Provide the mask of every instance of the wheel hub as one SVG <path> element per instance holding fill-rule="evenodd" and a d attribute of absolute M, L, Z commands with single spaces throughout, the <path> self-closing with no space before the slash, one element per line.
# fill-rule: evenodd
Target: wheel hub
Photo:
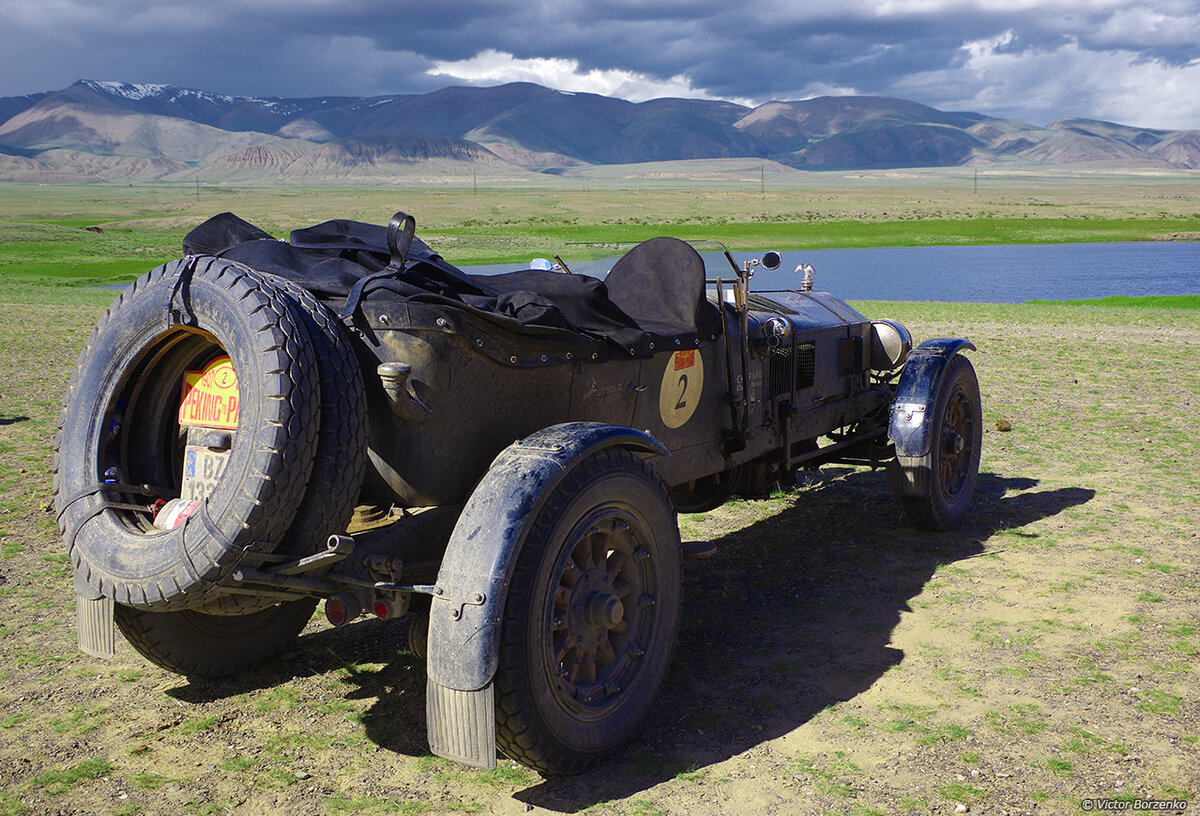
<path fill-rule="evenodd" d="M 972 457 L 968 440 L 972 432 L 972 419 L 968 396 L 959 388 L 951 396 L 947 404 L 942 425 L 942 449 L 940 472 L 942 490 L 947 497 L 952 499 L 958 495 L 967 481 L 965 464 Z"/>
<path fill-rule="evenodd" d="M 638 557 L 642 551 L 637 532 L 622 519 L 601 519 L 586 529 L 570 550 L 562 567 L 555 593 L 551 624 L 553 652 L 548 658 L 559 678 L 558 690 L 575 704 L 602 705 L 627 685 L 627 675 L 636 668 L 636 658 L 644 652 L 635 640 L 653 614 L 651 607 L 644 608 L 635 601 L 645 595 L 644 559 Z"/>
<path fill-rule="evenodd" d="M 587 625 L 596 629 L 603 628 L 607 630 L 611 630 L 620 624 L 624 617 L 624 607 L 617 595 L 594 593 L 588 600 L 585 616 Z"/>
<path fill-rule="evenodd" d="M 965 446 L 965 441 L 961 434 L 951 431 L 945 438 L 944 450 L 951 455 L 956 455 L 962 452 Z"/>

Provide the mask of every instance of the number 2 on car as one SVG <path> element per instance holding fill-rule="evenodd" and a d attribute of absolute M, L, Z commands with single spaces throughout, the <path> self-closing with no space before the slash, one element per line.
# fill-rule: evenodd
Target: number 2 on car
<path fill-rule="evenodd" d="M 699 350 L 675 351 L 667 360 L 660 389 L 659 408 L 662 421 L 665 426 L 672 429 L 681 427 L 691 418 L 695 411 L 703 388 L 704 374 L 703 361 Z"/>

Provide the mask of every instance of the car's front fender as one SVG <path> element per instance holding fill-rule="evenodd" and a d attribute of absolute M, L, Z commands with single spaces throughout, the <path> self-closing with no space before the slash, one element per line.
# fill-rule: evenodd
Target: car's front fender
<path fill-rule="evenodd" d="M 958 338 L 939 338 L 925 341 L 909 355 L 901 375 L 891 410 L 888 435 L 895 448 L 896 459 L 888 467 L 888 486 L 891 491 L 903 495 L 928 495 L 929 487 L 928 472 L 931 438 L 931 418 L 943 377 L 951 360 L 962 351 L 976 348 L 969 340 Z"/>

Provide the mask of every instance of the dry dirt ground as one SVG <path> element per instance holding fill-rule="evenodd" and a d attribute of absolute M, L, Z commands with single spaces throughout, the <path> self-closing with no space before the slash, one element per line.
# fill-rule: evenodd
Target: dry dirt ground
<path fill-rule="evenodd" d="M 69 572 L 50 510 L 49 462 L 57 403 L 83 337 L 103 307 L 94 295 L 9 297 L 0 313 L 0 814 L 268 814 L 571 813 L 712 816 L 731 814 L 1082 814 L 1090 802 L 1195 801 L 1200 792 L 1199 610 L 1200 313 L 1129 309 L 900 304 L 863 311 L 906 320 L 917 336 L 971 336 L 985 407 L 984 454 L 973 514 L 954 534 L 922 534 L 910 527 L 879 473 L 833 468 L 797 491 L 680 519 L 684 538 L 716 542 L 715 558 L 686 563 L 683 625 L 667 686 L 637 741 L 617 758 L 578 778 L 545 779 L 505 759 L 491 772 L 464 769 L 429 755 L 424 736 L 423 665 L 405 651 L 405 624 L 370 621 L 335 631 L 318 614 L 291 653 L 241 677 L 219 682 L 190 681 L 147 664 L 123 642 L 110 662 L 75 652 Z"/>

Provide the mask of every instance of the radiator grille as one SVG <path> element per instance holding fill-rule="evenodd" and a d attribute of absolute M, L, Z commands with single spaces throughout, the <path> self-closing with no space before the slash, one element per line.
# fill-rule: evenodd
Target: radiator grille
<path fill-rule="evenodd" d="M 793 359 L 794 359 L 793 351 L 790 347 L 773 349 L 770 354 L 768 364 L 768 397 L 774 398 L 784 394 L 790 394 L 792 387 L 792 375 L 794 371 Z"/>
<path fill-rule="evenodd" d="M 797 312 L 778 302 L 754 293 L 749 293 L 748 298 L 748 304 L 758 310 L 788 315 L 795 315 Z"/>
<path fill-rule="evenodd" d="M 778 348 L 771 351 L 768 362 L 768 397 L 772 398 L 791 393 L 793 389 L 799 390 L 813 387 L 815 367 L 815 347 L 813 343 L 803 343 L 791 348 Z"/>
<path fill-rule="evenodd" d="M 796 347 L 796 389 L 804 389 L 813 387 L 815 380 L 815 344 L 810 342 L 801 344 Z"/>

